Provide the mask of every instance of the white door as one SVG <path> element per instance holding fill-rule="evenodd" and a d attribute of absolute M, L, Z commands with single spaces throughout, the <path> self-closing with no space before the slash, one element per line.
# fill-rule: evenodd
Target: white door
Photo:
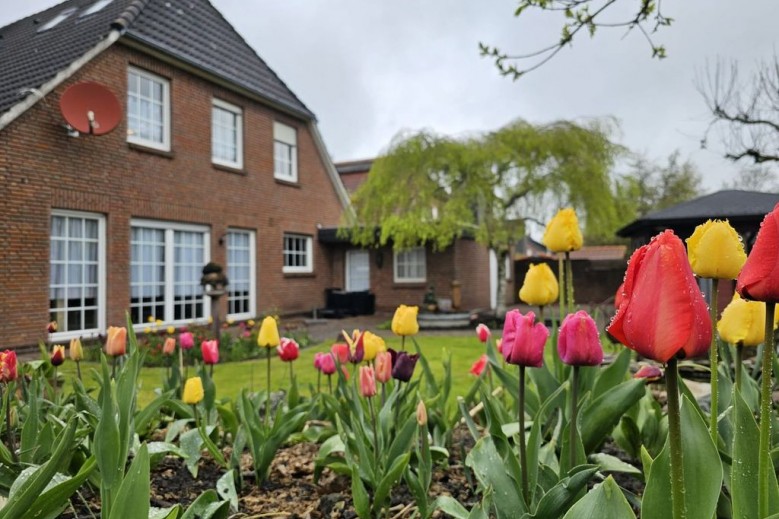
<path fill-rule="evenodd" d="M 346 252 L 346 291 L 362 291 L 370 289 L 370 273 L 369 252 L 364 250 L 351 250 Z"/>

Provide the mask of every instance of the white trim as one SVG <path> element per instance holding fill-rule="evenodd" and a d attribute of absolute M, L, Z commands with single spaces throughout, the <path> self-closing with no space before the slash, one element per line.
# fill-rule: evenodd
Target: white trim
<path fill-rule="evenodd" d="M 212 163 L 215 164 L 239 169 L 243 169 L 243 109 L 240 107 L 217 98 L 212 98 L 211 140 L 211 149 Z M 215 121 L 213 115 L 213 108 L 218 108 L 231 113 L 235 116 L 236 134 L 236 161 L 232 161 L 220 158 L 214 156 L 214 125 Z"/>
<path fill-rule="evenodd" d="M 256 239 L 256 231 L 251 229 L 233 228 L 228 228 L 226 232 L 244 232 L 249 234 L 250 270 L 250 274 L 249 281 L 250 285 L 249 304 L 249 313 L 227 314 L 227 317 L 237 320 L 249 319 L 256 316 L 257 286 Z M 229 308 L 229 284 L 228 286 L 228 310 Z M 229 270 L 229 263 L 227 267 Z"/>
<path fill-rule="evenodd" d="M 98 286 L 97 305 L 97 328 L 84 330 L 71 330 L 49 334 L 49 342 L 55 342 L 69 340 L 73 338 L 95 338 L 102 334 L 106 329 L 106 231 L 106 218 L 104 214 L 69 210 L 52 209 L 49 218 L 49 225 L 51 225 L 51 217 L 55 216 L 96 219 L 98 223 L 98 265 L 97 282 Z M 51 261 L 49 258 L 49 277 L 48 290 L 51 291 Z M 51 247 L 51 228 L 49 234 L 49 247 Z"/>
<path fill-rule="evenodd" d="M 427 252 L 425 246 L 420 246 L 401 251 L 393 251 L 393 281 L 396 283 L 423 283 L 427 281 Z M 413 251 L 418 253 L 421 249 L 422 253 L 422 257 L 424 261 L 425 277 L 398 277 L 398 254 L 406 254 Z"/>
<path fill-rule="evenodd" d="M 298 182 L 298 148 L 297 129 L 289 125 L 276 121 L 273 122 L 273 160 L 274 178 L 284 181 L 291 182 Z M 289 164 L 291 173 L 287 174 L 283 172 L 277 171 L 276 166 L 277 159 L 276 154 L 276 144 L 278 143 L 289 147 L 291 151 L 291 155 L 289 158 Z"/>
<path fill-rule="evenodd" d="M 313 239 L 311 235 L 289 232 L 283 232 L 282 253 L 282 273 L 312 273 L 313 271 L 314 260 Z M 286 249 L 284 245 L 284 240 L 288 237 L 301 239 L 305 239 L 306 247 L 306 253 L 307 265 L 303 267 L 293 266 L 284 266 L 284 258 Z"/>
<path fill-rule="evenodd" d="M 133 66 L 128 66 L 127 73 L 127 107 L 128 111 L 125 115 L 127 122 L 127 142 L 163 151 L 171 151 L 171 110 L 170 81 L 166 78 L 157 75 Z M 129 126 L 129 98 L 130 92 L 129 81 L 129 77 L 131 73 L 158 83 L 162 84 L 162 102 L 163 106 L 162 117 L 162 142 L 147 139 L 131 134 Z"/>

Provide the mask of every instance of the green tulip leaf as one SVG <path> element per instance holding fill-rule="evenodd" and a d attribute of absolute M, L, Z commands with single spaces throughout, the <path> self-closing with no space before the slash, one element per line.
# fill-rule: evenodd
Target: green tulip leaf
<path fill-rule="evenodd" d="M 382 478 L 375 490 L 374 497 L 373 510 L 377 517 L 383 508 L 385 502 L 393 486 L 399 481 L 409 462 L 411 454 L 407 453 L 393 460 L 391 465 Z"/>
<path fill-rule="evenodd" d="M 149 497 L 150 493 L 150 468 L 148 451 L 146 445 L 142 444 L 140 450 L 133 460 L 116 495 L 109 519 L 148 519 L 150 507 Z"/>
<path fill-rule="evenodd" d="M 723 476 L 719 453 L 711 440 L 707 426 L 695 407 L 685 394 L 681 408 L 681 421 L 683 464 L 685 476 L 685 499 L 688 519 L 711 519 L 715 512 L 722 484 Z M 673 516 L 671 495 L 670 458 L 668 442 L 652 463 L 642 503 L 641 519 L 667 519 Z"/>
<path fill-rule="evenodd" d="M 202 493 L 187 509 L 181 519 L 227 519 L 229 516 L 229 502 L 225 501 L 220 501 L 216 492 L 212 488 Z"/>
<path fill-rule="evenodd" d="M 176 505 L 169 508 L 161 508 L 151 507 L 149 514 L 149 519 L 177 519 L 181 513 L 182 510 L 180 505 Z"/>
<path fill-rule="evenodd" d="M 566 514 L 563 519 L 635 519 L 635 515 L 619 487 L 610 475 L 605 481 L 586 494 L 584 497 L 573 505 Z"/>
<path fill-rule="evenodd" d="M 598 374 L 592 389 L 592 398 L 594 399 L 606 393 L 614 387 L 624 381 L 629 368 L 632 354 L 632 350 L 626 348 L 622 348 L 610 365 L 600 370 Z"/>
<path fill-rule="evenodd" d="M 370 519 L 370 504 L 369 497 L 360 476 L 357 466 L 353 466 L 351 476 L 352 482 L 351 487 L 354 507 L 356 512 L 361 519 Z"/>
<path fill-rule="evenodd" d="M 534 519 L 555 519 L 560 518 L 576 499 L 580 492 L 582 492 L 591 478 L 597 473 L 598 468 L 591 465 L 581 465 L 574 468 L 542 497 L 534 513 L 530 516 Z"/>
<path fill-rule="evenodd" d="M 620 384 L 591 401 L 581 412 L 580 433 L 585 452 L 592 452 L 605 438 L 619 422 L 623 415 L 645 395 L 645 384 L 644 380 L 631 379 Z"/>
<path fill-rule="evenodd" d="M 504 461 L 499 454 L 491 437 L 487 436 L 480 439 L 467 456 L 466 463 L 473 471 L 479 481 L 485 489 L 491 489 L 497 499 L 493 501 L 498 519 L 512 519 L 528 511 L 517 490 L 517 483 L 507 472 Z"/>
<path fill-rule="evenodd" d="M 227 472 L 216 481 L 216 489 L 220 497 L 230 503 L 230 507 L 234 512 L 238 512 L 239 502 L 237 492 L 235 486 L 235 470 L 231 470 Z"/>
<path fill-rule="evenodd" d="M 596 453 L 589 456 L 589 460 L 594 463 L 597 464 L 602 472 L 616 472 L 628 474 L 635 476 L 639 478 L 643 478 L 643 473 L 637 468 L 625 462 L 614 456 L 603 453 Z"/>
<path fill-rule="evenodd" d="M 455 499 L 449 496 L 439 496 L 435 501 L 433 505 L 433 509 L 442 511 L 455 519 L 469 519 L 469 512 Z"/>

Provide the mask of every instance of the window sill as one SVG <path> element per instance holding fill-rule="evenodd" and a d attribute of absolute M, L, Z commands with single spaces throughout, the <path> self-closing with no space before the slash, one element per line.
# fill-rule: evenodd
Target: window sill
<path fill-rule="evenodd" d="M 169 159 L 175 158 L 175 154 L 171 151 L 166 151 L 136 143 L 128 142 L 128 147 L 133 150 L 141 152 L 160 156 Z"/>
<path fill-rule="evenodd" d="M 300 272 L 286 272 L 288 273 L 283 273 L 284 278 L 313 278 L 317 275 L 313 272 L 304 273 Z"/>
<path fill-rule="evenodd" d="M 217 170 L 235 174 L 247 176 L 247 172 L 244 168 L 240 168 L 235 166 L 231 166 L 214 162 L 212 162 L 212 167 Z"/>
<path fill-rule="evenodd" d="M 296 188 L 300 188 L 301 187 L 299 183 L 300 182 L 294 181 L 286 180 L 274 177 L 275 182 L 278 184 L 282 185 Z"/>

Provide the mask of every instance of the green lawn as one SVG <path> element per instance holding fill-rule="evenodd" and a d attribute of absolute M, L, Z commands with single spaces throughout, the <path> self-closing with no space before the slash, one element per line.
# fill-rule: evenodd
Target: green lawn
<path fill-rule="evenodd" d="M 443 372 L 442 359 L 446 350 L 452 357 L 453 395 L 465 395 L 470 388 L 474 379 L 468 372 L 472 364 L 484 353 L 485 349 L 475 336 L 450 337 L 438 336 L 418 337 L 417 340 L 432 369 L 440 376 Z M 248 361 L 219 364 L 215 365 L 214 378 L 217 389 L 217 398 L 235 398 L 243 388 L 257 390 L 266 388 L 266 360 L 262 358 Z M 294 363 L 294 369 L 301 392 L 306 394 L 310 384 L 316 386 L 317 373 L 313 366 L 313 360 L 315 353 L 329 350 L 329 342 L 302 350 L 299 358 Z M 155 397 L 155 389 L 161 387 L 165 372 L 165 368 L 143 368 L 140 378 L 139 406 L 144 406 Z M 271 362 L 271 377 L 273 390 L 286 389 L 289 383 L 289 365 L 281 362 L 273 351 Z M 66 391 L 71 387 L 70 380 L 76 372 L 74 363 L 68 359 L 59 371 L 66 377 L 65 384 Z M 100 367 L 95 363 L 82 363 L 81 367 L 86 386 L 93 386 L 91 371 Z M 400 348 L 400 338 L 393 337 L 387 340 L 387 346 L 396 349 Z M 407 350 L 414 351 L 413 342 L 406 340 Z M 419 376 L 422 372 L 418 364 L 415 374 Z M 194 369 L 190 367 L 190 375 L 194 375 Z M 323 377 L 323 388 L 327 386 Z"/>

